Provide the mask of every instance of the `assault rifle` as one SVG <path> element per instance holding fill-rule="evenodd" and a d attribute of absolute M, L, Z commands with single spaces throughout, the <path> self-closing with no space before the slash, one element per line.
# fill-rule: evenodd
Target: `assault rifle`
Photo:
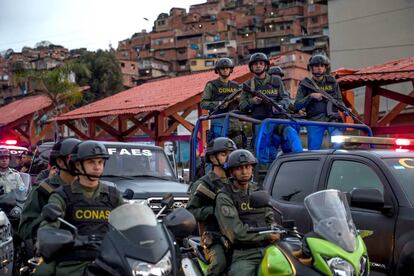
<path fill-rule="evenodd" d="M 306 78 L 307 82 L 301 82 L 301 84 L 308 88 L 316 93 L 320 93 L 326 100 L 350 117 L 355 121 L 361 124 L 365 125 L 365 123 L 355 114 L 351 111 L 343 104 L 331 96 L 331 95 L 319 88 L 317 84 L 310 78 Z"/>
<path fill-rule="evenodd" d="M 209 116 L 216 114 L 218 112 L 222 109 L 224 109 L 224 105 L 227 103 L 230 103 L 235 100 L 235 99 L 243 90 L 241 89 L 239 89 L 229 95 L 215 108 L 210 112 Z"/>
<path fill-rule="evenodd" d="M 264 104 L 268 105 L 275 108 L 279 113 L 285 116 L 290 120 L 296 122 L 297 120 L 290 114 L 288 110 L 286 110 L 283 106 L 279 105 L 276 101 L 263 93 L 260 92 L 255 90 L 256 91 L 251 90 L 249 86 L 245 85 L 244 85 L 243 89 L 248 93 L 250 93 L 253 97 L 255 96 L 260 98 Z"/>

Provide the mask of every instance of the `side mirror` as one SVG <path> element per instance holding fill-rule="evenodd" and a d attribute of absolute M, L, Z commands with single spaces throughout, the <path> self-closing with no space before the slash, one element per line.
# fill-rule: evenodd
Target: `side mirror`
<path fill-rule="evenodd" d="M 192 234 L 197 224 L 195 219 L 193 215 L 189 211 L 184 208 L 177 208 L 169 214 L 164 218 L 164 222 L 167 228 L 172 232 L 175 237 L 179 238 L 183 238 L 188 236 Z"/>
<path fill-rule="evenodd" d="M 63 213 L 60 207 L 55 204 L 49 203 L 43 207 L 41 214 L 42 218 L 48 222 L 55 222 L 60 218 L 62 217 Z"/>
<path fill-rule="evenodd" d="M 133 198 L 134 194 L 133 190 L 129 189 L 127 189 L 123 192 L 122 197 L 124 198 L 128 200 L 134 199 Z"/>
<path fill-rule="evenodd" d="M 270 207 L 271 206 L 270 201 L 270 197 L 268 192 L 266 191 L 255 191 L 257 192 L 253 192 L 250 197 L 250 203 L 251 207 L 256 208 Z"/>
<path fill-rule="evenodd" d="M 66 252 L 71 249 L 74 244 L 74 238 L 71 232 L 67 230 L 59 229 L 39 229 L 38 234 L 39 251 L 40 255 L 44 258 L 47 263 L 61 256 Z"/>
<path fill-rule="evenodd" d="M 377 189 L 373 188 L 354 188 L 351 192 L 351 206 L 356 207 L 375 210 L 382 211 L 384 207 L 384 197 L 382 193 Z"/>
<path fill-rule="evenodd" d="M 170 193 L 168 193 L 164 195 L 161 201 L 161 207 L 166 207 L 168 209 L 172 207 L 174 203 L 174 198 L 172 194 Z"/>

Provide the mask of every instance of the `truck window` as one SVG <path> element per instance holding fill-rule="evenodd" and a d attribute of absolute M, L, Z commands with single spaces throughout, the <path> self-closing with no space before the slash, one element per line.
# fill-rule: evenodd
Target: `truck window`
<path fill-rule="evenodd" d="M 367 165 L 359 162 L 344 160 L 337 160 L 333 162 L 329 175 L 327 187 L 329 189 L 337 189 L 344 192 L 350 192 L 354 188 L 376 188 L 383 193 L 384 189 L 383 185 L 381 181 L 377 175 L 374 170 Z"/>
<path fill-rule="evenodd" d="M 281 200 L 295 202 L 299 202 L 303 203 L 304 198 L 308 195 L 314 192 L 314 184 L 315 178 L 320 169 L 319 170 L 320 160 L 305 160 L 297 161 L 292 161 L 286 162 L 281 165 L 276 177 L 273 187 L 272 193 L 272 197 L 278 200 Z"/>

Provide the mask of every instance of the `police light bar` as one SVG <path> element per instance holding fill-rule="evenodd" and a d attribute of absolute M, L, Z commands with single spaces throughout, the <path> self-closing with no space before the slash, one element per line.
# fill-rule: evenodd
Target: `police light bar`
<path fill-rule="evenodd" d="M 413 146 L 414 144 L 414 139 L 391 138 L 376 137 L 360 136 L 346 136 L 338 135 L 336 136 L 332 136 L 331 138 L 331 142 L 334 143 L 344 143 L 365 144 L 375 144 L 384 145 L 405 146 Z"/>
<path fill-rule="evenodd" d="M 17 140 L 8 139 L 7 141 L 6 139 L 4 143 L 7 145 L 16 145 L 17 144 Z"/>

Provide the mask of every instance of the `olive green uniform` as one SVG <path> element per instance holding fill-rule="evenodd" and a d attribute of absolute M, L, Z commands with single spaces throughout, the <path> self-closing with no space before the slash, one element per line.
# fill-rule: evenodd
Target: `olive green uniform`
<path fill-rule="evenodd" d="M 207 83 L 205 87 L 200 105 L 202 109 L 208 110 L 210 112 L 214 110 L 218 106 L 221 104 L 224 98 L 235 92 L 239 89 L 239 85 L 231 80 L 226 84 L 218 78 L 214 80 Z M 229 124 L 228 137 L 232 139 L 236 144 L 240 148 L 242 148 L 244 143 L 241 128 L 241 123 L 237 120 L 231 119 Z M 222 122 L 223 118 L 212 120 L 212 128 L 216 126 L 216 129 L 211 129 L 210 131 L 216 132 L 213 136 L 211 140 L 218 137 L 218 132 L 221 132 Z M 238 103 L 233 101 L 234 102 L 229 103 L 228 107 L 216 113 L 217 114 L 223 113 L 238 109 Z M 215 87 L 214 83 L 218 84 L 219 88 Z"/>
<path fill-rule="evenodd" d="M 87 267 L 91 263 L 86 261 L 65 261 L 63 262 L 57 262 L 43 263 L 37 267 L 34 275 L 42 275 L 77 276 L 83 276 Z M 71 185 L 72 193 L 82 193 L 84 197 L 92 199 L 96 199 L 102 194 L 108 194 L 109 190 L 108 186 L 100 182 L 98 187 L 94 190 L 86 188 L 80 184 L 78 180 L 75 180 Z M 62 196 L 57 193 L 53 193 L 50 197 L 48 202 L 56 205 L 60 207 L 63 212 L 62 216 L 65 217 L 66 204 L 65 200 Z M 60 222 L 49 222 L 43 221 L 38 229 L 45 228 L 53 228 L 60 229 Z M 116 206 L 123 204 L 123 200 L 120 195 Z"/>
<path fill-rule="evenodd" d="M 186 208 L 194 215 L 195 219 L 199 222 L 201 230 L 203 247 L 204 247 L 204 253 L 209 263 L 207 275 L 221 275 L 225 272 L 227 265 L 225 250 L 223 245 L 216 241 L 213 242 L 207 246 L 205 241 L 206 235 L 204 230 L 215 232 L 215 238 L 219 237 L 219 230 L 217 226 L 217 223 L 214 218 L 214 199 L 215 195 L 223 185 L 228 182 L 226 178 L 220 178 L 211 170 L 206 176 L 210 179 L 211 183 L 217 183 L 215 191 L 211 190 L 208 184 L 201 179 L 198 180 L 191 185 L 190 190 L 190 198 Z M 208 195 L 201 193 L 200 184 L 206 189 L 211 192 L 210 197 Z"/>
<path fill-rule="evenodd" d="M 247 208 L 255 211 L 261 213 L 260 219 L 264 219 L 266 221 L 257 221 L 258 224 L 267 225 L 269 226 L 274 223 L 274 215 L 271 209 L 269 208 L 252 209 L 247 202 L 244 206 L 236 206 L 232 198 L 224 192 L 220 192 L 216 198 L 215 214 L 222 233 L 231 243 L 233 248 L 232 263 L 228 274 L 229 276 L 236 275 L 244 275 L 249 276 L 253 275 L 261 261 L 263 256 L 263 249 L 268 243 L 271 234 L 248 233 L 248 229 L 252 227 L 247 224 L 243 223 L 239 216 L 238 208 Z M 257 186 L 251 182 L 247 191 L 238 190 L 232 183 L 229 187 L 232 193 L 236 195 L 238 193 L 242 196 L 247 196 L 257 190 Z"/>

